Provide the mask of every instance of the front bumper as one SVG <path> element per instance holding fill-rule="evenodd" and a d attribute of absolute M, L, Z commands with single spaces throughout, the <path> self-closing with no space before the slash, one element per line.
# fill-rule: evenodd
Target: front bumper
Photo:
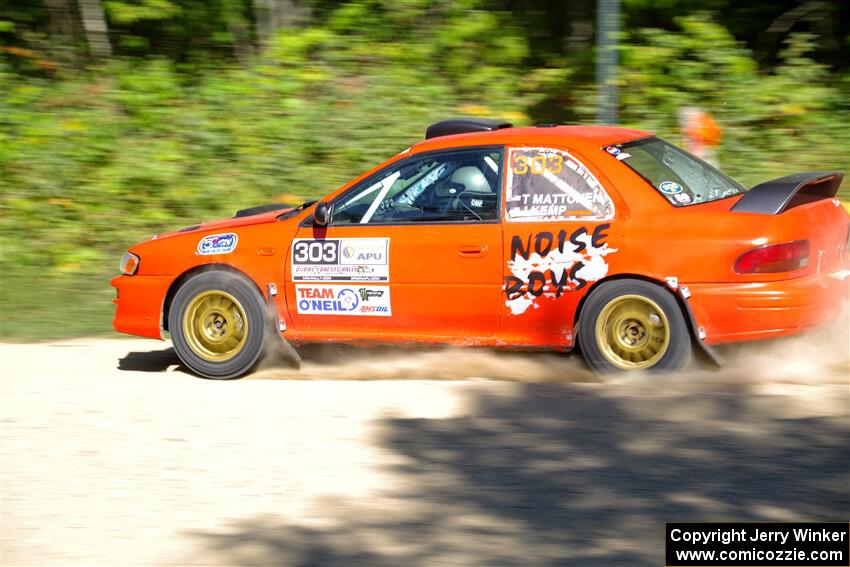
<path fill-rule="evenodd" d="M 110 284 L 117 289 L 117 295 L 113 302 L 116 306 L 115 316 L 113 320 L 113 327 L 119 332 L 151 338 L 162 339 L 162 317 L 164 301 L 169 287 L 174 280 L 174 276 L 130 276 L 122 275 L 111 279 Z"/>
<path fill-rule="evenodd" d="M 788 335 L 832 321 L 843 313 L 850 291 L 850 278 L 832 277 L 822 274 L 781 281 L 752 283 L 702 283 L 686 284 L 691 293 L 690 304 L 698 325 L 704 330 L 706 344 L 713 344 L 751 340 Z"/>

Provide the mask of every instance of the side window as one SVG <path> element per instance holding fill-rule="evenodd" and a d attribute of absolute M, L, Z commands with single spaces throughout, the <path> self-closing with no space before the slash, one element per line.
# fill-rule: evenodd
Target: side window
<path fill-rule="evenodd" d="M 422 157 L 414 156 L 399 163 L 347 191 L 334 201 L 332 225 L 404 223 L 409 222 L 477 222 L 498 220 L 499 214 L 499 200 L 503 150 L 499 148 L 480 149 L 443 152 Z"/>
<path fill-rule="evenodd" d="M 614 204 L 602 186 L 589 170 L 577 159 L 566 151 L 552 148 L 511 148 L 509 153 L 506 204 L 506 220 L 510 222 L 529 222 L 575 220 L 591 221 L 612 219 L 614 214 Z"/>

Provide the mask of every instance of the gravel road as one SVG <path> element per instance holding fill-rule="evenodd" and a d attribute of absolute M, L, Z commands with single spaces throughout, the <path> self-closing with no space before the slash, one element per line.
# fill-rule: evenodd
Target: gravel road
<path fill-rule="evenodd" d="M 204 381 L 185 372 L 168 344 L 142 340 L 96 339 L 49 343 L 0 345 L 2 565 L 625 565 L 662 565 L 664 521 L 850 520 L 850 390 L 848 386 L 847 321 L 839 327 L 802 338 L 725 351 L 728 366 L 719 371 L 704 369 L 663 377 L 596 378 L 573 357 L 447 350 L 401 351 L 328 348 L 308 350 L 300 372 L 271 363 L 247 379 L 227 382 Z"/>

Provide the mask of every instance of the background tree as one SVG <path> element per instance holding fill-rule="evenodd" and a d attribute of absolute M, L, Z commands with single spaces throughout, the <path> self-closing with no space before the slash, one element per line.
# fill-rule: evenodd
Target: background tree
<path fill-rule="evenodd" d="M 53 335 L 109 329 L 111 291 L 104 283 L 125 247 L 152 234 L 233 213 L 238 208 L 273 201 L 293 202 L 322 195 L 421 138 L 426 124 L 450 115 L 500 116 L 516 123 L 594 121 L 597 90 L 593 82 L 595 1 L 589 0 L 71 0 L 0 1 L 0 185 L 0 307 L 4 313 L 4 333 Z M 709 109 L 725 131 L 719 155 L 722 167 L 748 184 L 801 170 L 832 168 L 850 170 L 850 3 L 834 0 L 756 0 L 742 4 L 727 0 L 623 0 L 619 109 L 622 122 L 678 141 L 677 108 L 687 105 Z M 68 290 L 74 290 L 74 317 L 68 317 Z"/>
<path fill-rule="evenodd" d="M 108 33 L 108 28 L 102 4 L 99 0 L 78 0 L 78 5 L 83 29 L 85 33 L 87 43 L 91 54 L 98 58 L 110 57 L 112 51 Z"/>

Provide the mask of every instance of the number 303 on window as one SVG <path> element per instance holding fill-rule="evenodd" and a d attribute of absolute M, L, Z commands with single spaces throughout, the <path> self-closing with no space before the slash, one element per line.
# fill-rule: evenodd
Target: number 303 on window
<path fill-rule="evenodd" d="M 538 154 L 532 157 L 525 155 L 517 155 L 515 157 L 512 169 L 513 173 L 519 175 L 524 175 L 529 173 L 537 175 L 542 174 L 546 171 L 558 176 L 563 170 L 563 156 Z"/>

